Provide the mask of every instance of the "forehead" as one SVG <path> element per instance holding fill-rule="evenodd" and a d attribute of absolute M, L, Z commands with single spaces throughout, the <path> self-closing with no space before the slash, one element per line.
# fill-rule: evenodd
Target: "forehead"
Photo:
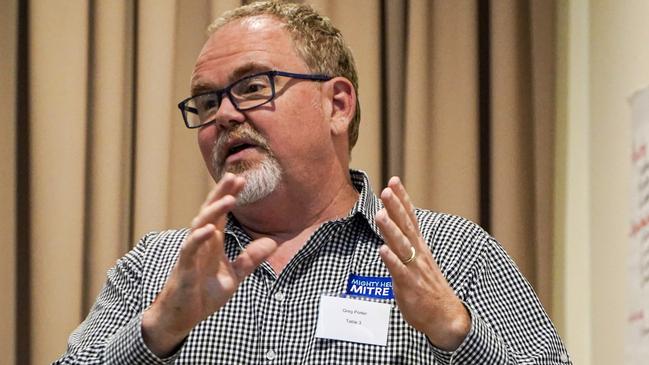
<path fill-rule="evenodd" d="M 270 16 L 261 15 L 231 21 L 220 28 L 211 35 L 205 44 L 198 57 L 192 76 L 192 89 L 207 87 L 221 87 L 247 74 L 265 70 L 274 69 L 297 72 L 303 72 L 307 70 L 305 63 L 297 54 L 290 33 L 285 30 L 281 21 Z"/>

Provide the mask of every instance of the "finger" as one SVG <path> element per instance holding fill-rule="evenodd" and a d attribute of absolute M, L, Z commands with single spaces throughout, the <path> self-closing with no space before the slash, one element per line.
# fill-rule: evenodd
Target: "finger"
<path fill-rule="evenodd" d="M 410 219 L 417 230 L 419 231 L 418 222 L 415 213 L 415 208 L 403 184 L 398 176 L 393 176 L 388 183 L 388 187 L 390 187 L 399 199 L 407 212 Z"/>
<path fill-rule="evenodd" d="M 216 197 L 224 188 L 227 184 L 232 184 L 234 180 L 231 173 L 226 173 L 212 188 L 209 192 L 203 203 L 200 208 L 202 208 L 211 203 Z"/>
<path fill-rule="evenodd" d="M 379 254 L 381 258 L 385 264 L 392 278 L 397 281 L 401 280 L 407 273 L 406 267 L 395 253 L 386 245 L 379 246 Z"/>
<path fill-rule="evenodd" d="M 192 220 L 191 224 L 192 230 L 203 226 L 208 223 L 211 223 L 215 225 L 216 229 L 222 230 L 225 223 L 224 215 L 236 205 L 236 198 L 231 195 L 226 195 L 203 208 L 196 217 Z"/>
<path fill-rule="evenodd" d="M 225 173 L 224 175 L 215 186 L 209 193 L 202 205 L 201 208 L 203 208 L 226 195 L 231 195 L 236 196 L 243 188 L 245 184 L 245 180 L 241 177 L 235 175 L 231 173 Z"/>
<path fill-rule="evenodd" d="M 217 227 L 214 231 L 214 235 L 209 238 L 203 243 L 201 245 L 196 253 L 197 260 L 195 260 L 196 264 L 195 268 L 201 270 L 207 270 L 203 272 L 211 272 L 215 273 L 222 264 L 229 264 L 230 261 L 225 252 L 224 241 L 225 243 L 225 234 Z"/>
<path fill-rule="evenodd" d="M 250 243 L 237 257 L 232 263 L 232 266 L 239 281 L 241 281 L 249 275 L 268 257 L 277 249 L 278 245 L 275 241 L 269 238 L 260 238 Z"/>
<path fill-rule="evenodd" d="M 410 256 L 412 245 L 397 225 L 387 213 L 385 209 L 381 209 L 376 215 L 376 223 L 384 238 L 386 243 L 389 247 L 400 259 L 401 262 Z"/>
<path fill-rule="evenodd" d="M 392 219 L 403 233 L 408 239 L 412 245 L 416 245 L 419 240 L 420 233 L 416 226 L 414 225 L 402 203 L 389 186 L 381 192 L 381 199 L 383 202 L 390 219 Z"/>
<path fill-rule="evenodd" d="M 212 238 L 216 233 L 214 225 L 210 224 L 207 224 L 192 231 L 184 241 L 181 247 L 178 261 L 179 265 L 189 265 L 193 264 L 193 258 L 203 243 Z"/>

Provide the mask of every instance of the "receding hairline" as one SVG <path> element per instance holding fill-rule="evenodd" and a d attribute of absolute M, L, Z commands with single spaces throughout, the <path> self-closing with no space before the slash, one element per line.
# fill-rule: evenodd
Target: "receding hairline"
<path fill-rule="evenodd" d="M 286 27 L 287 23 L 282 19 L 272 14 L 267 14 L 257 14 L 235 18 L 230 20 L 211 30 L 203 49 L 210 40 L 217 33 L 227 26 L 248 23 L 250 18 L 265 18 L 272 21 L 270 24 L 278 25 L 275 29 L 282 31 L 287 38 L 295 55 L 304 65 L 308 69 L 309 67 L 305 60 L 298 51 L 295 38 L 290 30 Z M 258 60 L 251 60 L 239 66 L 229 75 L 224 85 L 219 85 L 219 87 L 224 87 L 241 78 L 254 73 L 268 71 L 275 68 L 274 67 Z M 216 85 L 213 85 L 210 81 L 197 78 L 195 73 L 197 62 L 190 78 L 190 89 L 193 96 L 205 92 L 215 90 Z M 259 31 L 265 30 L 260 27 Z"/>
<path fill-rule="evenodd" d="M 267 13 L 249 14 L 228 18 L 218 17 L 213 23 L 209 25 L 206 32 L 209 38 L 211 36 L 222 28 L 236 22 L 242 23 L 251 21 L 251 19 L 258 18 L 265 18 L 276 21 L 286 32 L 291 33 L 287 28 L 288 24 L 286 20 L 279 16 L 275 14 L 269 12 Z"/>

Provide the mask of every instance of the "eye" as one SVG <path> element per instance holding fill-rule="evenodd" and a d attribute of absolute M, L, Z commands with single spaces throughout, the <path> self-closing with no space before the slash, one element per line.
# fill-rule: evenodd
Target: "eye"
<path fill-rule="evenodd" d="M 255 77 L 252 77 L 241 80 L 240 82 L 233 86 L 232 91 L 233 94 L 238 97 L 247 98 L 268 95 L 266 94 L 270 94 L 270 82 L 267 76 L 259 76 Z"/>
<path fill-rule="evenodd" d="M 215 98 L 204 98 L 198 107 L 199 110 L 208 110 L 216 107 L 217 106 L 217 102 Z"/>
<path fill-rule="evenodd" d="M 218 98 L 214 93 L 209 93 L 196 97 L 194 101 L 196 109 L 197 109 L 199 114 L 202 114 L 208 112 L 213 109 L 218 108 L 219 104 Z"/>
<path fill-rule="evenodd" d="M 247 94 L 261 92 L 268 86 L 260 82 L 253 82 L 247 85 L 246 84 L 246 88 L 243 92 Z"/>

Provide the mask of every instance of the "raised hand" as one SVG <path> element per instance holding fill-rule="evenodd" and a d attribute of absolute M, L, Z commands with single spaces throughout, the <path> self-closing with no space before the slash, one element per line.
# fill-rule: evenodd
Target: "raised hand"
<path fill-rule="evenodd" d="M 178 260 L 164 287 L 152 305 L 144 312 L 142 322 L 142 332 L 146 344 L 154 354 L 163 357 L 173 352 L 191 330 L 196 325 L 227 303 L 243 280 L 277 248 L 277 244 L 269 238 L 261 238 L 250 243 L 246 248 L 234 261 L 230 261 L 224 251 L 224 230 L 227 214 L 236 204 L 236 196 L 243 188 L 245 180 L 227 172 L 207 197 L 198 214 L 192 221 L 192 231 L 182 245 Z"/>
<path fill-rule="evenodd" d="M 456 349 L 462 342 L 470 330 L 471 319 L 467 310 L 449 285 L 438 266 L 428 246 L 423 238 L 416 219 L 413 206 L 407 193 L 399 178 L 393 177 L 380 195 L 385 207 L 376 214 L 376 222 L 387 243 L 378 250 L 392 277 L 395 299 L 404 318 L 410 325 L 427 335 L 430 341 L 440 349 L 451 351 Z"/>

